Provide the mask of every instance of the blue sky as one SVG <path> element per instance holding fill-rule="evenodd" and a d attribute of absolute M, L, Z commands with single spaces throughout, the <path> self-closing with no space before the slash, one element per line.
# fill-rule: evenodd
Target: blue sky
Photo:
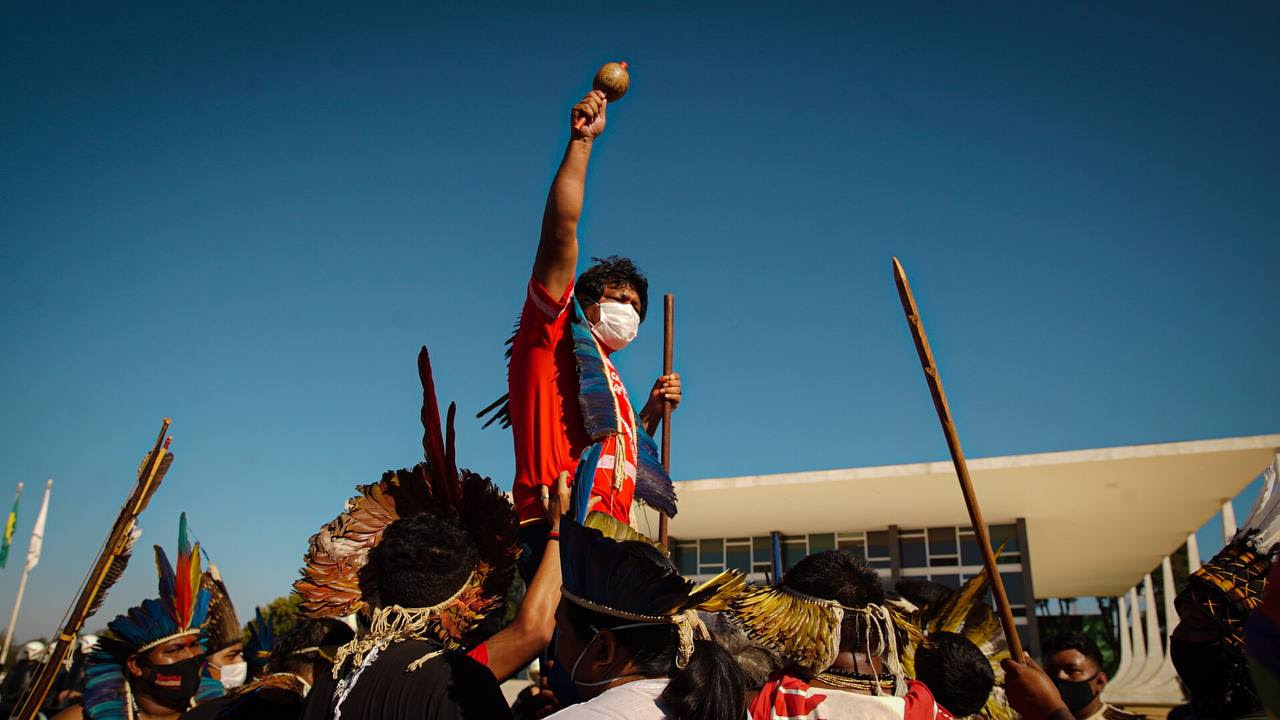
<path fill-rule="evenodd" d="M 899 255 L 911 274 L 969 455 L 980 456 L 1266 433 L 1280 431 L 1279 237 L 1280 11 L 1275 5 L 1173 6 L 881 4 L 472 5 L 464 11 L 431 5 L 250 5 L 10 7 L 0 32 L 0 491 L 27 481 L 17 552 L 23 554 L 43 478 L 56 478 L 43 562 L 32 576 L 18 639 L 51 631 L 106 531 L 163 416 L 173 417 L 175 467 L 144 518 L 144 542 L 173 546 L 181 509 L 226 575 L 241 611 L 289 590 L 310 533 L 336 513 L 353 486 L 420 457 L 415 349 L 431 345 L 442 395 L 460 403 L 459 453 L 465 464 L 510 484 L 510 436 L 469 419 L 504 389 L 503 343 L 523 296 L 545 193 L 566 139 L 565 115 L 602 61 L 628 59 L 634 78 L 594 156 L 582 233 L 584 254 L 629 253 L 649 274 L 653 291 L 678 294 L 678 360 L 688 395 L 676 423 L 675 474 L 688 478 L 932 460 L 947 456 L 892 286 L 889 257 Z M 660 329 L 652 320 L 618 364 L 637 393 L 660 371 Z M 155 590 L 149 557 L 139 557 L 91 627 Z M 0 575 L 0 606 L 8 607 L 19 574 L 13 564 Z"/>

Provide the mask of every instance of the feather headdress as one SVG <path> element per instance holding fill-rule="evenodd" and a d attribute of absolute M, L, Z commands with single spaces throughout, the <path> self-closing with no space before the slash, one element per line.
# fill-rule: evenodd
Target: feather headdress
<path fill-rule="evenodd" d="M 838 602 L 816 598 L 792 591 L 780 585 L 766 587 L 753 585 L 732 602 L 725 616 L 754 640 L 787 658 L 811 675 L 821 672 L 831 666 L 839 652 L 840 629 L 844 611 Z"/>
<path fill-rule="evenodd" d="M 215 565 L 210 563 L 209 570 L 202 575 L 200 587 L 210 593 L 207 633 L 209 638 L 209 648 L 211 652 L 216 652 L 242 642 L 243 638 L 241 627 L 228 591 Z"/>
<path fill-rule="evenodd" d="M 908 634 L 908 642 L 903 652 L 903 666 L 908 675 L 915 676 L 914 663 L 917 650 L 929 642 L 929 636 L 938 632 L 948 632 L 960 635 L 974 644 L 989 661 L 998 686 L 988 698 L 983 708 L 973 716 L 990 720 L 1011 720 L 1016 716 L 1008 704 L 1002 691 L 1004 673 L 1000 663 L 1010 656 L 1008 645 L 999 620 L 992 608 L 984 600 L 991 586 L 985 570 L 965 581 L 959 589 L 932 603 L 894 615 L 895 623 Z M 1003 545 L 994 552 L 998 558 L 1003 549 Z"/>
<path fill-rule="evenodd" d="M 1271 564 L 1271 555 L 1280 539 L 1280 483 L 1277 460 L 1259 475 L 1262 487 L 1251 513 L 1227 546 L 1190 576 L 1186 586 L 1174 601 L 1181 617 L 1193 612 L 1207 617 L 1217 625 L 1225 641 L 1234 653 L 1242 653 L 1245 624 L 1249 615 L 1261 604 Z"/>
<path fill-rule="evenodd" d="M 676 627 L 679 644 L 676 663 L 683 668 L 692 653 L 695 634 L 709 640 L 709 635 L 697 612 L 723 612 L 746 585 L 744 577 L 736 570 L 725 571 L 700 584 L 683 577 L 659 549 L 645 537 L 606 513 L 591 512 L 583 525 L 569 519 L 562 522 L 561 564 L 563 581 L 562 597 L 591 612 L 637 623 L 671 624 Z"/>
<path fill-rule="evenodd" d="M 268 615 L 264 615 L 261 608 L 255 608 L 255 619 L 248 624 L 248 629 L 250 637 L 249 642 L 245 649 L 245 659 L 251 668 L 258 669 L 265 667 L 268 663 L 274 644 L 274 624 L 272 618 Z"/>
<path fill-rule="evenodd" d="M 418 356 L 419 375 L 423 388 L 422 418 L 426 461 L 411 468 L 386 472 L 379 482 L 356 487 L 359 494 L 348 501 L 346 510 L 311 537 L 300 579 L 293 584 L 302 601 L 301 612 L 311 618 L 338 618 L 357 611 L 369 614 L 376 603 L 377 591 L 367 573 L 363 579 L 360 572 L 367 562 L 369 550 L 379 543 L 385 530 L 395 520 L 423 513 L 458 519 L 476 545 L 481 560 L 463 587 L 442 606 L 431 609 L 430 632 L 448 648 L 467 644 L 469 634 L 484 617 L 501 606 L 514 573 L 519 552 L 515 536 L 515 512 L 508 498 L 490 479 L 457 467 L 454 443 L 454 405 L 450 404 L 443 433 L 427 348 L 423 347 Z"/>
<path fill-rule="evenodd" d="M 173 568 L 160 545 L 154 547 L 159 578 L 159 598 L 148 599 L 112 620 L 93 651 L 87 656 L 85 669 L 86 683 L 83 708 L 86 716 L 94 720 L 133 718 L 133 711 L 124 664 L 128 658 L 145 652 L 173 639 L 189 635 L 200 635 L 202 644 L 208 641 L 202 632 L 206 623 L 211 593 L 199 585 L 201 575 L 197 544 L 189 543 L 185 513 L 180 516 L 177 569 Z M 211 678 L 203 678 L 196 697 L 205 698 L 222 694 L 221 684 Z"/>

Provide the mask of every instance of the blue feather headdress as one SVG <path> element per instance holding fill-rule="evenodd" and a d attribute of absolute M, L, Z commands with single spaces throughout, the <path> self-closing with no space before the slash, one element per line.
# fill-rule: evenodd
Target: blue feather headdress
<path fill-rule="evenodd" d="M 178 564 L 176 572 L 161 547 L 155 546 L 157 569 L 159 573 L 159 598 L 148 599 L 111 621 L 96 647 L 86 658 L 86 683 L 83 707 L 85 716 L 93 720 L 127 720 L 135 716 L 125 665 L 127 660 L 177 637 L 198 634 L 203 648 L 207 640 L 203 632 L 206 623 L 210 596 L 208 590 L 200 588 L 200 567 L 197 544 L 188 542 L 186 518 L 184 513 L 180 518 Z M 196 697 L 201 700 L 220 695 L 223 687 L 215 680 L 204 677 Z"/>
<path fill-rule="evenodd" d="M 251 621 L 248 626 L 250 638 L 244 653 L 246 661 L 252 669 L 259 669 L 265 667 L 268 663 L 274 640 L 274 624 L 270 616 L 264 616 L 261 608 L 255 608 L 255 620 Z"/>

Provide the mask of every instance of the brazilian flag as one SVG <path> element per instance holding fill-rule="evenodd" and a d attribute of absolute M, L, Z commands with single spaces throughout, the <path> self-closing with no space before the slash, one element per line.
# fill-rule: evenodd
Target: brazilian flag
<path fill-rule="evenodd" d="M 0 568 L 4 568 L 6 563 L 16 522 L 17 515 L 20 496 L 15 498 L 12 509 L 8 516 L 4 529 L 3 544 L 0 548 Z"/>

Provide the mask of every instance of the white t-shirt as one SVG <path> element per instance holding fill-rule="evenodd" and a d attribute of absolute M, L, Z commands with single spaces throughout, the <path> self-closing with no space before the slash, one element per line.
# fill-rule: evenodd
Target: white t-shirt
<path fill-rule="evenodd" d="M 610 689 L 589 701 L 570 706 L 551 715 L 547 720 L 665 720 L 668 716 L 666 706 L 658 699 L 669 683 L 668 677 L 634 681 Z"/>

